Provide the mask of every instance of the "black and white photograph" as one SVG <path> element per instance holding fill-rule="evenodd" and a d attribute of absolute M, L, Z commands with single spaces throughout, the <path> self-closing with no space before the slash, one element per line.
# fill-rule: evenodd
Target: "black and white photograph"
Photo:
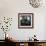
<path fill-rule="evenodd" d="M 19 13 L 18 16 L 18 27 L 21 28 L 33 28 L 33 13 Z"/>

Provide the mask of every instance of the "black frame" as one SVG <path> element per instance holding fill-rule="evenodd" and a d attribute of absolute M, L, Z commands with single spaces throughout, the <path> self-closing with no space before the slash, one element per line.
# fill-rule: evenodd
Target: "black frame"
<path fill-rule="evenodd" d="M 18 28 L 21 29 L 19 28 L 24 29 L 30 29 L 34 27 L 34 14 L 32 13 L 18 13 Z M 20 16 L 22 19 L 22 16 L 29 17 L 30 15 L 31 21 L 32 24 L 29 26 L 25 25 L 27 26 L 24 26 L 20 25 Z"/>

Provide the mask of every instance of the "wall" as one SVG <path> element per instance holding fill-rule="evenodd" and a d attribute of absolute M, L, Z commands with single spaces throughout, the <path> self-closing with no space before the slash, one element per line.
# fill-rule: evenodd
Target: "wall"
<path fill-rule="evenodd" d="M 43 7 L 37 8 L 30 7 L 32 6 L 30 5 L 28 0 L 0 0 L 0 20 L 2 16 L 3 19 L 4 16 L 8 17 L 12 17 L 13 19 L 12 25 L 10 29 L 10 31 L 6 32 L 11 35 L 9 36 L 17 40 L 28 40 L 30 38 L 28 37 L 32 37 L 35 33 L 37 35 L 37 39 L 42 40 L 46 40 L 45 37 L 45 33 L 46 35 L 45 30 L 45 23 L 44 19 L 45 21 L 46 10 L 46 6 L 44 4 Z M 18 13 L 21 13 L 19 12 L 24 13 L 34 13 L 34 28 L 32 29 L 18 29 Z M 1 34 L 0 39 L 4 39 L 4 37 L 1 37 L 4 35 L 3 31 L 0 31 L 0 36 Z M 2 33 L 3 33 L 3 34 L 2 35 Z"/>

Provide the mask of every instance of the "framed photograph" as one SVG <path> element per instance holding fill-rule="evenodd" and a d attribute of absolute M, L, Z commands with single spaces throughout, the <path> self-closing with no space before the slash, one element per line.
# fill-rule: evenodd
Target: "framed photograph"
<path fill-rule="evenodd" d="M 34 24 L 33 18 L 34 20 L 33 13 L 18 13 L 18 28 L 33 28 L 33 22 Z"/>

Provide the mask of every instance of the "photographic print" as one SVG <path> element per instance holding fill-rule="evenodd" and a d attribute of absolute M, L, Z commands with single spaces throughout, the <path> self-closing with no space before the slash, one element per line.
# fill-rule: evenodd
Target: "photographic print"
<path fill-rule="evenodd" d="M 33 28 L 33 13 L 19 13 L 18 16 L 18 28 Z"/>

